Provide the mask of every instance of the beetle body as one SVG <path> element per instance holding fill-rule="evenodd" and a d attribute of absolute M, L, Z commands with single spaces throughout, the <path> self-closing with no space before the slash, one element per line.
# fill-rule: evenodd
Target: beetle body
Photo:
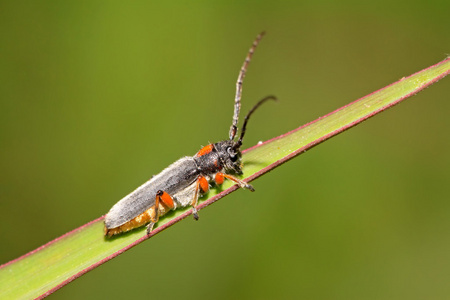
<path fill-rule="evenodd" d="M 189 196 L 194 196 L 193 192 L 195 188 L 191 188 L 196 181 L 198 172 L 193 157 L 185 157 L 180 159 L 171 165 L 129 194 L 113 206 L 105 218 L 105 226 L 107 235 L 112 235 L 141 226 L 151 221 L 151 217 L 155 214 L 155 209 L 156 195 L 159 190 L 163 190 L 172 195 L 173 203 L 172 208 L 184 207 L 189 204 Z M 160 202 L 158 207 L 161 216 L 169 210 L 170 202 L 167 206 Z M 183 195 L 176 195 L 181 191 Z"/>
<path fill-rule="evenodd" d="M 215 181 L 217 185 L 223 183 L 225 178 L 232 180 L 241 187 L 254 191 L 251 185 L 235 177 L 234 174 L 242 174 L 241 157 L 240 149 L 248 120 L 257 107 L 267 100 L 276 98 L 271 96 L 265 98 L 258 102 L 246 116 L 239 139 L 234 141 L 237 130 L 237 125 L 240 106 L 240 98 L 243 78 L 244 78 L 247 66 L 256 47 L 263 34 L 262 32 L 256 39 L 247 56 L 238 78 L 235 102 L 235 109 L 229 135 L 230 139 L 205 146 L 192 157 L 184 157 L 175 162 L 114 205 L 105 217 L 105 235 L 110 236 L 131 230 L 149 223 L 147 233 L 151 231 L 154 224 L 159 221 L 159 217 L 171 210 L 192 205 L 194 218 L 198 220 L 197 205 L 199 194 L 209 191 L 209 181 Z"/>

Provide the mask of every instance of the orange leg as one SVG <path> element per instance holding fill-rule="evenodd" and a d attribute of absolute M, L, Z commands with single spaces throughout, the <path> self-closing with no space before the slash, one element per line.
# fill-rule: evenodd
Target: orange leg
<path fill-rule="evenodd" d="M 151 222 L 148 224 L 147 229 L 147 235 L 148 233 L 149 235 L 152 230 L 154 225 L 158 222 L 160 214 L 159 207 L 160 203 L 164 206 L 165 206 L 171 209 L 174 207 L 173 199 L 172 198 L 167 192 L 160 190 L 158 190 L 155 197 L 154 213 L 151 217 Z"/>
<path fill-rule="evenodd" d="M 223 184 L 224 180 L 224 177 L 222 173 L 216 173 L 215 178 L 214 180 L 217 185 L 219 185 Z"/>
<path fill-rule="evenodd" d="M 255 191 L 252 185 L 249 184 L 231 175 L 220 172 L 215 175 L 215 182 L 218 184 L 222 184 L 225 178 L 229 179 L 237 183 L 241 188 L 245 188 L 253 192 L 254 191 Z"/>
<path fill-rule="evenodd" d="M 199 218 L 197 208 L 200 189 L 203 193 L 206 193 L 209 189 L 209 184 L 205 177 L 204 177 L 200 175 L 197 180 L 197 182 L 194 197 L 191 204 L 193 208 L 193 212 L 192 213 L 195 220 L 198 220 Z"/>
<path fill-rule="evenodd" d="M 199 176 L 198 180 L 198 184 L 203 194 L 204 193 L 205 193 L 209 191 L 209 184 L 205 177 L 201 176 Z"/>

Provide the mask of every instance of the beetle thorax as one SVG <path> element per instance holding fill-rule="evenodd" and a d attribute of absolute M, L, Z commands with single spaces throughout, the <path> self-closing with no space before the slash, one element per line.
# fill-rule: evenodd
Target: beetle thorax
<path fill-rule="evenodd" d="M 206 175 L 211 175 L 224 170 L 225 173 L 235 173 L 239 174 L 242 173 L 241 168 L 241 153 L 239 150 L 239 144 L 236 142 L 227 140 L 212 144 L 208 145 L 202 148 L 194 157 L 194 159 L 197 165 L 197 169 L 201 174 Z"/>

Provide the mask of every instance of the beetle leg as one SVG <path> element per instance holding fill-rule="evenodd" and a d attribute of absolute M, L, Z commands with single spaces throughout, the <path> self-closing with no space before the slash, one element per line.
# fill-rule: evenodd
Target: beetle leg
<path fill-rule="evenodd" d="M 147 235 L 149 235 L 153 229 L 153 228 L 155 224 L 152 220 L 147 226 Z"/>
<path fill-rule="evenodd" d="M 219 185 L 223 184 L 224 180 L 224 178 L 223 173 L 216 173 L 215 176 L 214 180 L 217 185 Z"/>
<path fill-rule="evenodd" d="M 206 178 L 205 177 L 200 175 L 197 180 L 197 182 L 195 190 L 194 197 L 191 203 L 192 208 L 193 206 L 193 211 L 192 213 L 195 220 L 198 220 L 199 218 L 197 208 L 200 189 L 202 193 L 206 193 L 209 189 L 209 184 Z"/>
<path fill-rule="evenodd" d="M 161 202 L 162 205 L 171 209 L 174 207 L 174 203 L 172 198 L 168 193 L 161 190 L 158 190 L 155 197 L 154 213 L 151 217 L 151 222 L 148 224 L 147 229 L 147 235 L 148 233 L 149 235 L 152 230 L 154 225 L 158 222 L 160 214 L 159 206 Z"/>
<path fill-rule="evenodd" d="M 230 179 L 239 185 L 239 187 L 247 189 L 253 192 L 255 190 L 252 185 L 248 184 L 248 183 L 241 180 L 231 175 L 219 172 L 215 175 L 215 179 L 216 183 L 220 184 L 223 183 L 224 178 Z"/>

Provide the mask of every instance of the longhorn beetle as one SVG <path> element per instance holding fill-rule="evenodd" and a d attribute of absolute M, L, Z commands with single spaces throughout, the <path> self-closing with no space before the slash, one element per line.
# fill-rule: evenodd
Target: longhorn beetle
<path fill-rule="evenodd" d="M 180 207 L 192 206 L 194 219 L 198 220 L 197 206 L 199 194 L 209 191 L 209 181 L 214 181 L 219 185 L 223 183 L 225 178 L 232 180 L 242 188 L 255 191 L 251 185 L 230 174 L 242 174 L 241 153 L 240 149 L 246 129 L 247 122 L 254 111 L 267 100 L 276 100 L 275 96 L 269 96 L 259 101 L 248 113 L 245 118 L 240 135 L 237 141 L 234 140 L 238 130 L 237 126 L 240 109 L 240 103 L 243 81 L 248 65 L 257 46 L 265 32 L 261 32 L 254 41 L 242 66 L 237 80 L 233 118 L 229 133 L 229 139 L 205 146 L 192 157 L 184 157 L 175 162 L 114 205 L 105 217 L 105 235 L 109 237 L 147 224 L 147 235 L 151 232 L 159 217 L 165 214 L 170 210 L 174 210 Z"/>

